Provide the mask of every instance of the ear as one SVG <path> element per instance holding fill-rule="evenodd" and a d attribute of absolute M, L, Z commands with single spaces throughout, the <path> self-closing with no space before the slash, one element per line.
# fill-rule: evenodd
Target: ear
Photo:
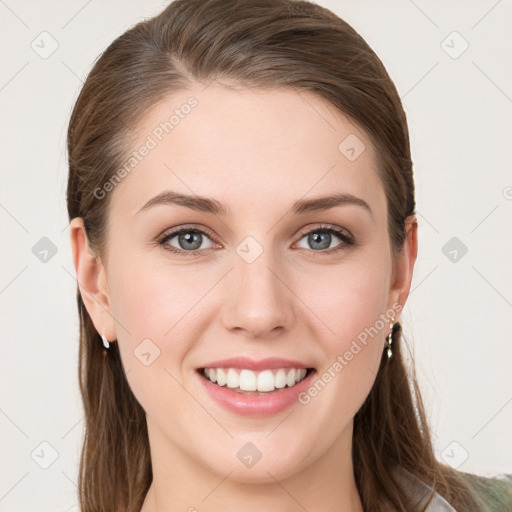
<path fill-rule="evenodd" d="M 76 276 L 80 292 L 85 306 L 97 331 L 101 335 L 104 329 L 106 340 L 111 341 L 117 338 L 114 319 L 111 313 L 108 285 L 106 277 L 106 271 L 99 257 L 94 254 L 89 245 L 83 219 L 78 217 L 73 219 L 70 224 L 70 239 Z"/>
<path fill-rule="evenodd" d="M 403 307 L 408 297 L 412 280 L 414 266 L 416 261 L 418 245 L 417 238 L 417 229 L 418 227 L 416 215 L 411 215 L 405 220 L 406 235 L 403 247 L 395 262 L 392 277 L 389 297 L 390 303 L 390 307 L 397 302 Z M 398 320 L 399 314 L 396 319 Z"/>

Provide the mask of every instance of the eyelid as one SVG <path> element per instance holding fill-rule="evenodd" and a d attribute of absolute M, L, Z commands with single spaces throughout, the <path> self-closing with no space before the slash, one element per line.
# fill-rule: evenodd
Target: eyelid
<path fill-rule="evenodd" d="M 157 243 L 162 244 L 168 239 L 173 238 L 178 235 L 183 231 L 188 232 L 195 232 L 206 235 L 216 244 L 221 245 L 216 240 L 214 233 L 209 229 L 205 227 L 192 224 L 187 224 L 172 228 L 167 229 L 155 239 Z M 192 254 L 203 251 L 207 251 L 209 249 L 202 249 L 204 250 L 184 251 L 184 252 Z M 178 253 L 180 250 L 173 247 Z"/>
<path fill-rule="evenodd" d="M 212 231 L 204 226 L 200 225 L 192 224 L 184 224 L 171 228 L 167 229 L 159 235 L 158 234 L 157 240 L 163 239 L 170 235 L 180 234 L 179 232 L 187 230 L 194 231 L 203 232 L 207 234 L 212 238 L 215 236 Z"/>
<path fill-rule="evenodd" d="M 304 236 L 317 231 L 331 231 L 343 236 L 348 239 L 354 239 L 350 232 L 346 229 L 341 227 L 327 224 L 315 224 L 310 229 L 300 230 L 299 234 L 301 238 Z"/>

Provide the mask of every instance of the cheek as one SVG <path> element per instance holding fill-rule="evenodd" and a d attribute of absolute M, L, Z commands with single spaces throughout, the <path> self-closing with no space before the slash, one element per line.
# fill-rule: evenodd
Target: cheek
<path fill-rule="evenodd" d="M 165 335 L 172 331 L 178 331 L 181 323 L 206 291 L 207 284 L 211 282 L 206 273 L 199 268 L 192 270 L 192 266 L 166 265 L 164 259 L 158 260 L 142 253 L 137 256 L 117 260 L 116 267 L 112 269 L 112 283 L 110 290 L 114 315 L 126 328 L 130 335 L 120 329 L 120 338 L 131 339 L 130 343 L 136 343 L 145 338 L 163 341 Z"/>
<path fill-rule="evenodd" d="M 344 410 L 349 410 L 355 413 L 364 400 L 374 381 L 381 359 L 385 338 L 388 333 L 390 318 L 387 314 L 388 288 L 390 265 L 385 259 L 371 258 L 365 261 L 361 258 L 359 263 L 352 261 L 317 274 L 304 283 L 302 298 L 317 319 L 309 315 L 320 326 L 316 340 L 321 347 L 323 364 L 318 377 L 325 382 L 332 392 L 337 391 L 333 399 Z"/>
<path fill-rule="evenodd" d="M 118 258 L 109 276 L 109 284 L 113 315 L 117 321 L 117 338 L 126 376 L 133 393 L 147 413 L 158 416 L 161 412 L 179 404 L 184 415 L 184 405 L 188 403 L 187 395 L 174 379 L 182 380 L 181 365 L 190 349 L 191 340 L 197 339 L 194 323 L 189 320 L 193 317 L 194 306 L 205 291 L 197 272 L 184 271 L 184 267 L 163 265 L 143 256 L 137 257 L 132 253 L 130 257 Z M 167 390 L 164 394 L 155 390 Z"/>
<path fill-rule="evenodd" d="M 365 329 L 374 326 L 376 322 L 387 309 L 390 263 L 373 257 L 365 260 L 361 258 L 345 262 L 337 267 L 333 266 L 314 273 L 307 277 L 301 276 L 303 294 L 301 297 L 312 312 L 316 313 L 323 323 L 327 331 L 332 336 L 326 336 L 333 348 L 342 349 L 347 342 L 356 337 Z M 382 329 L 381 320 L 376 327 Z"/>
<path fill-rule="evenodd" d="M 169 407 L 169 402 L 181 404 L 188 403 L 187 397 L 177 382 L 183 380 L 183 364 L 187 359 L 187 355 L 201 337 L 204 329 L 204 317 L 210 312 L 204 310 L 209 298 L 204 296 L 218 279 L 217 272 L 204 266 L 170 264 L 163 258 L 150 258 L 145 254 L 137 255 L 135 250 L 128 257 L 118 257 L 109 277 L 113 314 L 116 319 L 125 329 L 117 327 L 118 343 L 126 375 L 134 394 L 145 409 L 158 411 L 159 406 Z M 167 389 L 167 393 L 155 393 L 155 389 Z"/>

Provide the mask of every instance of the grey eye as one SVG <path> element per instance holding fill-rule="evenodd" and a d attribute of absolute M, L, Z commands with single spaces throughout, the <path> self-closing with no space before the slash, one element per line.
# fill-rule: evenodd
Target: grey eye
<path fill-rule="evenodd" d="M 167 244 L 179 250 L 187 251 L 191 251 L 209 248 L 209 246 L 204 246 L 202 242 L 210 240 L 206 234 L 199 231 L 192 230 L 182 230 L 170 234 L 161 242 Z M 170 241 L 177 239 L 177 245 Z"/>
<path fill-rule="evenodd" d="M 317 229 L 304 235 L 299 242 L 299 247 L 307 249 L 319 250 L 323 250 L 332 248 L 331 243 L 337 238 L 341 241 L 340 235 L 330 232 L 334 230 L 321 229 Z M 305 239 L 308 246 L 301 246 L 300 242 Z"/>

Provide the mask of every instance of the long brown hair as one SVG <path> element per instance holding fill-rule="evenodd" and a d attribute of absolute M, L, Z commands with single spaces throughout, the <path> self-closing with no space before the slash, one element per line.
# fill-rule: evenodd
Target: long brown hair
<path fill-rule="evenodd" d="M 81 91 L 71 116 L 68 132 L 69 177 L 67 199 L 69 219 L 82 216 L 90 245 L 100 258 L 104 248 L 109 196 L 103 198 L 96 192 L 123 166 L 134 129 L 148 108 L 171 93 L 187 89 L 193 81 L 206 84 L 216 78 L 251 88 L 292 88 L 298 91 L 309 91 L 327 100 L 366 131 L 377 151 L 377 168 L 387 196 L 389 238 L 394 257 L 401 252 L 405 237 L 405 219 L 415 212 L 414 185 L 407 121 L 397 90 L 377 55 L 351 26 L 327 9 L 301 0 L 176 0 L 159 15 L 139 23 L 116 39 L 97 60 Z M 458 512 L 483 510 L 461 474 L 438 462 L 434 456 L 429 429 L 414 373 L 405 366 L 400 330 L 394 336 L 392 359 L 386 361 L 384 353 L 374 386 L 354 420 L 353 455 L 355 478 L 365 511 L 383 511 L 386 500 L 398 511 L 416 512 L 426 508 L 412 503 L 393 474 L 393 469 L 401 466 L 428 484 L 457 508 Z M 83 512 L 139 511 L 153 478 L 145 413 L 130 390 L 116 343 L 106 352 L 77 291 L 80 327 L 79 378 L 85 413 L 85 432 L 79 471 L 80 504 Z"/>

